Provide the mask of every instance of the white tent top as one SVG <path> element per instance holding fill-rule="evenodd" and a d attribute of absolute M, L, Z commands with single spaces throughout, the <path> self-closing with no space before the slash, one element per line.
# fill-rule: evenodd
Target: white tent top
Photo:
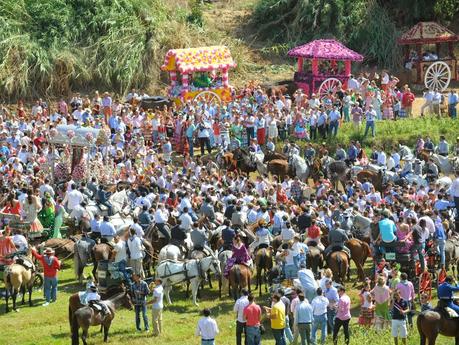
<path fill-rule="evenodd" d="M 84 146 L 89 147 L 95 144 L 96 141 L 102 143 L 106 141 L 106 136 L 104 130 L 100 129 L 91 128 L 72 125 L 58 125 L 53 132 L 50 131 L 50 143 L 55 144 L 70 144 L 76 146 Z"/>

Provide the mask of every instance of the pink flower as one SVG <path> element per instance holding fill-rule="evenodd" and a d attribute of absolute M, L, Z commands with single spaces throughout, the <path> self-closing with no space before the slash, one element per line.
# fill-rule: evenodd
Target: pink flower
<path fill-rule="evenodd" d="M 75 136 L 75 132 L 72 130 L 68 130 L 67 132 L 67 136 L 70 140 L 71 139 Z"/>

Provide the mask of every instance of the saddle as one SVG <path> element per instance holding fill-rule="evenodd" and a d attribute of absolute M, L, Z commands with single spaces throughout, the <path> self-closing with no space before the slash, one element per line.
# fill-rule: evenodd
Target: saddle
<path fill-rule="evenodd" d="M 446 301 L 440 299 L 435 310 L 443 314 L 446 319 L 459 319 L 459 315 L 456 311 L 449 307 L 447 305 Z"/>
<path fill-rule="evenodd" d="M 108 315 L 110 315 L 110 311 L 109 309 L 104 302 L 100 301 L 90 301 L 89 304 L 90 308 L 94 310 L 94 312 L 99 313 L 101 314 L 102 318 L 104 318 Z"/>
<path fill-rule="evenodd" d="M 24 267 L 27 270 L 31 270 L 33 273 L 35 270 L 35 266 L 31 260 L 27 257 L 22 255 L 20 255 L 15 258 L 15 263 L 20 265 Z"/>

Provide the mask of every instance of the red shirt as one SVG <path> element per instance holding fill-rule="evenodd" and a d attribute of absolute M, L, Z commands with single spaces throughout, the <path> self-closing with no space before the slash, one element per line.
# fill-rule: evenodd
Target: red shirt
<path fill-rule="evenodd" d="M 255 303 L 251 303 L 246 307 L 244 308 L 243 313 L 244 317 L 246 320 L 246 326 L 249 327 L 260 326 L 261 312 L 261 308 L 256 304 Z"/>
<path fill-rule="evenodd" d="M 276 199 L 278 203 L 286 203 L 288 202 L 288 198 L 286 194 L 282 189 L 281 191 L 277 191 Z"/>
<path fill-rule="evenodd" d="M 38 254 L 35 250 L 32 250 L 32 253 L 35 258 L 39 261 L 40 261 L 43 267 L 44 271 L 44 277 L 49 278 L 53 278 L 57 276 L 57 273 L 60 268 L 60 263 L 57 257 L 53 256 L 53 261 L 52 259 L 51 265 L 48 265 L 47 260 L 46 260 L 44 255 L 42 255 Z"/>
<path fill-rule="evenodd" d="M 402 106 L 411 106 L 415 99 L 415 97 L 413 93 L 411 92 L 404 92 L 402 96 Z"/>
<path fill-rule="evenodd" d="M 314 226 L 309 227 L 307 231 L 307 234 L 309 238 L 316 238 L 320 237 L 320 228 L 316 225 L 312 225 Z"/>

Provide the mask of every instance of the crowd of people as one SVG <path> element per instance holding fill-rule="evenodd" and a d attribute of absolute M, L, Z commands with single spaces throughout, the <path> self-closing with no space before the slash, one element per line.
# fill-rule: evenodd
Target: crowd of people
<path fill-rule="evenodd" d="M 291 96 L 278 94 L 269 97 L 261 87 L 246 88 L 229 104 L 223 105 L 187 101 L 184 105 L 160 109 L 142 109 L 142 100 L 149 95 L 133 90 L 123 99 L 115 99 L 107 92 L 90 97 L 77 94 L 68 101 L 62 99 L 51 107 L 39 98 L 30 110 L 20 101 L 16 110 L 0 107 L 0 185 L 2 192 L 2 214 L 14 215 L 30 225 L 30 231 L 37 232 L 52 227 L 52 236 L 57 237 L 64 218 L 69 217 L 92 234 L 114 243 L 114 261 L 133 287 L 137 329 L 141 330 L 140 315 L 149 331 L 146 309 L 147 298 L 152 292 L 143 280 L 142 261 L 145 255 L 141 240 L 149 226 L 154 223 L 167 240 L 178 245 L 193 244 L 184 251 L 208 248 L 212 233 L 197 220 L 204 216 L 221 230 L 222 248 L 234 251 L 230 263 L 248 265 L 258 249 L 271 247 L 274 237 L 279 236 L 282 244 L 275 256 L 284 277 L 290 282 L 298 278 L 300 288 L 291 302 L 280 289 L 272 297 L 272 305 L 263 309 L 271 323 L 272 333 L 278 345 L 301 338 L 302 344 L 316 344 L 316 331 L 321 330 L 321 343 L 324 344 L 327 332 L 332 332 L 335 345 L 340 328 L 344 328 L 345 342 L 349 343 L 350 300 L 343 285 L 335 287 L 331 272 L 326 272 L 319 285 L 310 270 L 306 269 L 308 245 L 315 243 L 324 253 L 325 258 L 333 251 L 342 250 L 350 254 L 345 244 L 352 234 L 349 219 L 357 214 L 371 221 L 368 237 L 378 269 L 375 287 L 366 284 L 361 293 L 362 303 L 361 324 L 383 328 L 391 319 L 393 336 L 405 339 L 414 306 L 414 293 L 405 272 L 397 272 L 397 266 L 386 267 L 383 256 L 392 247 L 418 261 L 424 272 L 426 243 L 433 240 L 440 257 L 438 268 L 445 267 L 445 243 L 454 230 L 453 214 L 459 207 L 459 177 L 446 187 L 436 181 L 441 172 L 430 159 L 424 168 L 420 159 L 407 160 L 395 147 L 389 154 L 377 146 L 369 158 L 358 142 L 350 142 L 347 150 L 339 145 L 332 159 L 364 167 L 371 163 L 393 172 L 401 179 L 410 174 L 423 175 L 427 171 L 429 178 L 426 184 L 409 181 L 399 185 L 389 182 L 382 188 L 368 179 L 349 178 L 342 189 L 335 189 L 325 170 L 313 186 L 306 180 L 287 176 L 282 182 L 260 176 L 254 180 L 248 175 L 222 169 L 212 159 L 204 160 L 205 151 L 210 154 L 215 146 L 225 150 L 245 146 L 256 155 L 276 150 L 278 141 L 287 141 L 282 150 L 288 155 L 293 151 L 311 162 L 331 156 L 325 144 L 319 146 L 308 144 L 303 153 L 292 138 L 311 141 L 337 135 L 341 122 L 352 121 L 357 130 L 365 120 L 365 135 L 375 135 L 375 121 L 413 115 L 411 110 L 415 97 L 407 85 L 397 89 L 397 79 L 384 73 L 380 84 L 363 77 L 350 79 L 348 90 L 340 89 L 321 98 L 314 94 L 310 97 L 299 90 Z M 105 132 L 108 140 L 83 151 L 82 160 L 98 161 L 102 167 L 98 175 L 68 177 L 62 186 L 53 182 L 48 165 L 63 163 L 70 150 L 66 145 L 56 148 L 50 142 L 54 132 L 61 125 L 99 129 Z M 236 303 L 238 344 L 245 332 L 248 345 L 261 343 L 261 317 L 263 313 L 251 294 L 244 292 Z M 112 221 L 113 206 L 110 200 L 109 184 L 125 183 L 130 204 L 140 209 L 125 235 L 120 235 Z M 45 268 L 45 307 L 56 300 L 58 261 L 50 248 L 43 255 L 33 252 Z M 0 239 L 0 264 L 11 264 L 9 254 L 19 248 L 26 249 L 27 242 L 22 231 L 15 228 L 12 235 L 6 220 Z M 429 138 L 420 138 L 413 149 L 415 157 L 425 151 L 443 156 L 457 155 L 459 144 L 452 148 L 443 136 L 436 147 Z M 205 345 L 214 344 L 219 328 L 206 308 L 195 332 Z M 152 299 L 154 334 L 161 334 L 162 281 L 156 280 Z M 437 114 L 437 90 L 425 92 L 422 114 Z M 457 94 L 452 91 L 448 96 L 449 116 L 456 117 Z M 107 207 L 108 215 L 101 216 L 86 207 L 91 202 Z M 241 228 L 253 228 L 255 240 L 248 246 Z M 176 217 L 177 223 L 169 232 L 167 227 L 170 216 Z M 133 267 L 133 278 L 127 276 L 125 266 Z M 200 145 L 201 156 L 195 157 L 195 145 Z M 444 288 L 446 297 L 452 288 Z"/>

